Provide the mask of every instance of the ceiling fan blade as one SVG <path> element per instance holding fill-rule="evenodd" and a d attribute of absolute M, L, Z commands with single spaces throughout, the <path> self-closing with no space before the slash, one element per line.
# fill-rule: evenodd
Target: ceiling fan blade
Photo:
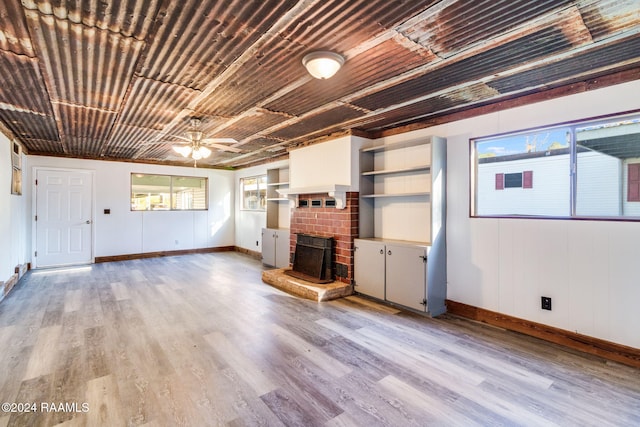
<path fill-rule="evenodd" d="M 214 144 L 234 144 L 238 142 L 238 141 L 232 138 L 206 138 L 201 141 L 201 143 Z"/>
<path fill-rule="evenodd" d="M 174 138 L 175 138 L 183 140 L 189 142 L 191 142 L 191 139 L 186 137 L 184 137 L 177 135 L 173 135 L 169 137 Z"/>
<path fill-rule="evenodd" d="M 212 143 L 208 143 L 207 146 L 217 148 L 224 151 L 228 151 L 238 153 L 242 152 L 242 150 L 238 148 L 228 146 L 220 144 Z"/>

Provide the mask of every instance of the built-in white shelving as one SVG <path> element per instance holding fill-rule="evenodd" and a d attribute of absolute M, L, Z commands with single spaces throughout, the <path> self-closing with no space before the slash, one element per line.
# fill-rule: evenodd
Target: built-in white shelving
<path fill-rule="evenodd" d="M 360 149 L 360 176 L 359 239 L 355 239 L 354 272 L 356 291 L 379 299 L 437 316 L 446 311 L 444 303 L 446 296 L 446 140 L 439 137 L 429 137 L 421 139 Z"/>

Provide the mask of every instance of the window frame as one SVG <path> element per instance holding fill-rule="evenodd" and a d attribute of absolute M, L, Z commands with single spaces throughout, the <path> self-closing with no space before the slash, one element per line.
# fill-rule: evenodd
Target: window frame
<path fill-rule="evenodd" d="M 209 211 L 209 178 L 205 176 L 199 176 L 177 175 L 151 173 L 131 172 L 129 185 L 130 191 L 130 212 L 156 212 L 165 211 L 163 212 L 172 211 Z M 169 201 L 167 209 L 134 209 L 133 203 L 134 195 L 134 191 L 133 186 L 134 176 L 144 176 L 167 177 L 169 178 L 169 188 L 168 186 Z M 174 208 L 174 180 L 182 178 L 204 180 L 204 191 L 205 199 L 203 208 L 189 208 L 191 209 Z"/>
<path fill-rule="evenodd" d="M 592 127 L 626 119 L 635 120 L 640 120 L 640 110 L 631 110 L 577 120 L 501 133 L 469 138 L 469 218 L 519 219 L 558 220 L 640 222 L 640 216 L 621 216 L 592 215 L 576 214 L 577 194 L 577 178 L 579 174 L 578 165 L 578 152 L 576 140 L 576 130 L 580 128 Z M 570 192 L 567 202 L 569 206 L 569 214 L 565 216 L 525 214 L 489 214 L 485 215 L 477 214 L 478 206 L 478 166 L 476 148 L 477 142 L 545 131 L 560 128 L 570 128 L 572 137 L 568 141 L 570 150 L 569 167 L 568 171 Z M 628 181 L 623 179 L 620 183 L 620 189 L 623 199 L 627 199 Z M 629 163 L 625 163 L 624 169 L 628 168 Z M 523 172 L 523 190 L 525 181 Z M 509 188 L 505 184 L 502 190 Z M 492 185 L 497 185 L 497 173 L 496 182 Z"/>
<path fill-rule="evenodd" d="M 261 174 L 259 175 L 254 175 L 245 177 L 241 177 L 239 181 L 239 189 L 240 209 L 241 211 L 256 212 L 266 212 L 266 206 L 267 188 L 268 184 L 267 179 L 267 174 Z M 249 208 L 245 207 L 245 192 L 244 185 L 245 180 L 251 180 L 255 178 L 257 188 L 258 202 L 257 200 L 258 207 L 254 208 Z M 261 190 L 265 191 L 264 192 L 264 203 L 260 203 L 260 198 Z M 261 180 L 265 181 L 264 182 L 264 187 L 262 190 L 260 186 Z"/>

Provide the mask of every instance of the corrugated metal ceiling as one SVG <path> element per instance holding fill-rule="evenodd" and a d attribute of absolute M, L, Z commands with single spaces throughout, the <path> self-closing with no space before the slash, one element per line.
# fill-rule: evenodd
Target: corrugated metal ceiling
<path fill-rule="evenodd" d="M 320 140 L 330 134 L 350 132 L 375 135 L 379 132 L 447 114 L 625 70 L 640 68 L 640 0 L 527 1 L 523 0 L 438 1 L 320 0 L 211 1 L 125 0 L 90 2 L 55 0 L 1 0 L 0 19 L 0 120 L 31 154 L 191 164 L 171 151 L 171 143 L 186 135 L 190 117 L 200 117 L 206 137 L 236 138 L 239 153 L 220 151 L 199 164 L 214 167 L 241 167 L 284 155 L 284 148 Z M 301 57 L 314 50 L 334 50 L 347 58 L 344 67 L 329 81 L 312 80 L 301 65 Z"/>

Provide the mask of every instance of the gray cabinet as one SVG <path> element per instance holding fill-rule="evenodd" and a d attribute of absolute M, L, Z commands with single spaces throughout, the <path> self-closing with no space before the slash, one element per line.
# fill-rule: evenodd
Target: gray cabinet
<path fill-rule="evenodd" d="M 392 244 L 386 244 L 386 300 L 398 304 L 420 311 L 424 311 L 426 307 L 426 263 L 427 255 L 425 247 L 412 245 Z"/>
<path fill-rule="evenodd" d="M 355 290 L 359 293 L 374 297 L 382 300 L 385 299 L 385 243 L 372 240 L 354 239 L 354 282 Z"/>
<path fill-rule="evenodd" d="M 355 240 L 354 268 L 355 290 L 360 293 L 381 299 L 435 316 L 446 312 L 446 139 L 434 136 L 420 139 L 360 149 L 360 172 L 359 239 Z M 384 248 L 384 260 L 380 260 L 380 248 Z M 366 242 L 370 242 L 377 248 L 369 250 Z"/>
<path fill-rule="evenodd" d="M 289 253 L 290 241 L 289 243 L 290 234 L 289 230 L 264 228 L 262 230 L 262 261 L 264 265 L 280 268 L 284 268 L 289 266 Z"/>

